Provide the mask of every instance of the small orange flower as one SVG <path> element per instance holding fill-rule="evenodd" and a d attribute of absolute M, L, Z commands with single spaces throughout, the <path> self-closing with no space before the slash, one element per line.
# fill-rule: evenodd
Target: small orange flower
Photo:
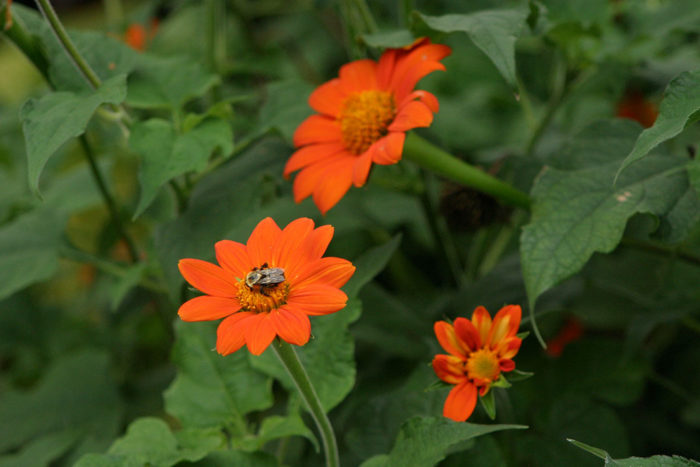
<path fill-rule="evenodd" d="M 309 105 L 319 113 L 308 118 L 297 128 L 293 139 L 295 147 L 299 148 L 288 161 L 284 170 L 285 177 L 298 170 L 302 170 L 295 178 L 293 189 L 295 200 L 299 202 L 311 195 L 319 210 L 324 214 L 337 203 L 353 184 L 359 188 L 366 182 L 372 163 L 387 165 L 397 163 L 401 158 L 406 131 L 418 127 L 428 127 L 439 107 L 436 97 L 431 93 L 413 89 L 419 80 L 433 71 L 446 69 L 439 61 L 451 53 L 450 47 L 431 43 L 428 38 L 418 40 L 410 46 L 400 49 L 387 49 L 377 62 L 369 59 L 354 61 L 342 66 L 338 77 L 320 86 L 309 96 Z"/>
<path fill-rule="evenodd" d="M 507 305 L 497 312 L 492 322 L 489 312 L 482 306 L 476 307 L 471 320 L 460 317 L 455 320 L 453 325 L 444 321 L 436 322 L 434 326 L 435 333 L 440 344 L 450 355 L 437 354 L 432 362 L 435 373 L 444 382 L 455 385 L 447 397 L 443 410 L 443 415 L 455 421 L 465 421 L 472 413 L 476 405 L 477 391 L 481 397 L 487 394 L 492 383 L 497 380 L 502 372 L 508 372 L 515 369 L 515 364 L 512 358 L 517 354 L 522 340 L 516 336 L 521 320 L 521 307 L 517 305 Z"/>
<path fill-rule="evenodd" d="M 634 120 L 640 123 L 643 127 L 648 128 L 653 125 L 658 115 L 658 110 L 656 105 L 645 97 L 641 92 L 634 90 L 628 90 L 621 101 L 617 105 L 616 115 L 621 118 L 626 118 Z"/>
<path fill-rule="evenodd" d="M 260 222 L 251 234 L 246 245 L 228 239 L 215 243 L 216 257 L 220 266 L 197 259 L 182 259 L 179 263 L 179 271 L 189 283 L 206 294 L 187 301 L 179 309 L 178 314 L 183 321 L 204 321 L 225 318 L 218 327 L 216 350 L 223 355 L 233 353 L 246 344 L 251 353 L 259 356 L 277 336 L 290 344 L 305 345 L 310 338 L 310 322 L 308 316 L 324 315 L 338 311 L 346 306 L 347 296 L 340 289 L 354 273 L 355 267 L 347 260 L 334 257 L 322 257 L 333 235 L 333 226 L 322 226 L 314 229 L 314 222 L 307 218 L 297 219 L 281 230 L 269 216 Z"/>

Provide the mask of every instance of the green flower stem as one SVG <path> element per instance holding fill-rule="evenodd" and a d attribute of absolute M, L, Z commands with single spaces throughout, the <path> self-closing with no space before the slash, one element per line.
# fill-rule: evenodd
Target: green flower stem
<path fill-rule="evenodd" d="M 4 33 L 25 55 L 43 76 L 46 76 L 48 71 L 48 62 L 42 51 L 41 46 L 38 40 L 27 32 L 26 28 L 19 18 L 14 17 L 11 26 L 5 29 L 5 26 L 0 27 L 0 33 Z M 0 6 L 0 18 L 5 18 L 9 9 L 7 5 Z"/>
<path fill-rule="evenodd" d="M 97 164 L 93 151 L 89 144 L 84 134 L 79 137 L 80 143 L 90 168 L 92 175 L 101 194 L 104 202 L 107 208 L 115 228 L 118 234 L 124 241 L 127 247 L 131 261 L 135 263 L 139 261 L 139 255 L 135 243 L 122 224 L 118 209 L 114 200 L 109 191 Z"/>
<path fill-rule="evenodd" d="M 528 210 L 530 206 L 530 197 L 525 193 L 453 156 L 413 133 L 409 133 L 406 138 L 403 153 L 404 157 L 415 162 L 421 166 L 447 178 L 490 195 L 509 205 Z"/>
<path fill-rule="evenodd" d="M 93 89 L 97 89 L 102 83 L 94 71 L 78 52 L 59 19 L 49 0 L 36 0 L 37 5 L 42 14 L 46 19 L 59 42 L 62 46 L 76 67 Z"/>
<path fill-rule="evenodd" d="M 271 346 L 282 364 L 286 369 L 294 382 L 302 398 L 306 404 L 314 420 L 321 435 L 323 445 L 326 458 L 326 465 L 329 467 L 337 467 L 340 465 L 337 444 L 333 430 L 329 420 L 323 408 L 316 392 L 310 380 L 295 351 L 291 345 L 281 339 L 277 338 Z"/>

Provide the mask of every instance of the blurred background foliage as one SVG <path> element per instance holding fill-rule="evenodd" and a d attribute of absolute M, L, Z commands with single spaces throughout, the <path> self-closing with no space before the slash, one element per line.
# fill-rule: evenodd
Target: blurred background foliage
<path fill-rule="evenodd" d="M 419 86 L 437 94 L 441 107 L 431 127 L 420 133 L 453 154 L 528 192 L 545 165 L 558 170 L 586 169 L 591 151 L 599 163 L 622 160 L 615 141 L 629 149 L 642 129 L 653 124 L 665 87 L 678 72 L 700 69 L 700 3 L 695 0 L 392 1 L 342 1 L 220 0 L 53 2 L 79 48 L 103 80 L 114 79 L 114 93 L 127 92 L 124 102 L 133 120 L 128 138 L 105 107 L 90 120 L 83 139 L 69 138 L 45 158 L 46 166 L 29 168 L 19 109 L 30 98 L 38 102 L 51 91 L 90 92 L 29 2 L 13 2 L 11 13 L 44 43 L 49 65 L 40 71 L 8 40 L 0 41 L 0 439 L 0 466 L 72 465 L 86 454 L 81 465 L 143 465 L 118 463 L 124 453 L 146 452 L 137 433 L 148 433 L 152 443 L 169 447 L 153 465 L 278 465 L 321 465 L 314 435 L 294 396 L 285 395 L 286 383 L 269 378 L 278 370 L 241 352 L 215 361 L 213 327 L 178 323 L 177 306 L 190 296 L 175 266 L 180 257 L 213 259 L 213 243 L 225 237 L 243 242 L 258 221 L 269 214 L 281 225 L 304 215 L 337 229 L 328 254 L 361 261 L 365 286 L 335 321 L 311 320 L 319 342 L 329 330 L 339 333 L 324 372 L 341 371 L 341 378 L 329 382 L 328 399 L 344 465 L 356 465 L 373 456 L 391 452 L 402 424 L 412 416 L 440 417 L 445 391 L 424 391 L 436 378 L 427 364 L 440 349 L 431 329 L 435 320 L 469 315 L 478 304 L 494 312 L 507 303 L 529 304 L 520 264 L 519 235 L 529 215 L 500 204 L 493 198 L 443 180 L 408 163 L 375 167 L 367 187 L 352 190 L 323 218 L 309 200 L 295 206 L 282 169 L 291 152 L 292 131 L 311 112 L 305 97 L 352 58 L 377 58 L 396 30 L 424 34 L 453 48 L 444 72 L 431 74 Z M 549 349 L 543 350 L 531 335 L 516 358 L 517 367 L 536 374 L 506 391 L 497 388 L 497 422 L 528 425 L 530 429 L 491 434 L 446 447 L 441 465 L 600 465 L 601 461 L 565 441 L 568 437 L 605 450 L 614 458 L 661 454 L 700 458 L 700 340 L 700 253 L 697 194 L 689 189 L 678 212 L 658 216 L 630 212 L 622 244 L 609 254 L 595 254 L 579 273 L 546 291 L 537 302 L 537 321 Z M 468 35 L 431 30 L 421 15 L 468 14 L 488 9 L 520 11 L 527 22 L 516 42 L 517 85 L 514 89 Z M 131 252 L 105 206 L 83 155 L 91 151 L 117 202 L 119 219 L 136 245 Z M 694 158 L 700 131 L 692 124 L 656 151 L 665 161 Z M 207 398 L 218 390 L 228 391 L 241 413 L 232 422 L 227 407 Z M 480 407 L 470 421 L 492 423 Z"/>

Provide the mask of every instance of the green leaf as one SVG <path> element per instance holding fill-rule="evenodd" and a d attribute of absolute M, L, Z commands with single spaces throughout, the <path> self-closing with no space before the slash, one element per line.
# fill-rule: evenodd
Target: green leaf
<path fill-rule="evenodd" d="M 139 263 L 129 266 L 126 270 L 124 276 L 118 278 L 111 291 L 110 309 L 115 312 L 130 290 L 139 284 L 143 276 L 147 266 L 145 263 Z"/>
<path fill-rule="evenodd" d="M 389 241 L 379 246 L 373 247 L 352 262 L 356 268 L 355 272 L 343 289 L 350 299 L 357 296 L 362 287 L 368 283 L 378 274 L 382 271 L 395 252 L 401 242 L 402 235 L 398 234 Z"/>
<path fill-rule="evenodd" d="M 400 48 L 404 46 L 409 45 L 415 40 L 411 32 L 405 29 L 398 29 L 400 30 L 386 31 L 382 31 L 370 34 L 365 34 L 361 35 L 361 39 L 368 47 L 383 48 Z"/>
<path fill-rule="evenodd" d="M 21 289 L 33 283 L 49 279 L 55 272 L 58 265 L 58 249 L 64 224 L 63 216 L 51 209 L 41 209 L 26 214 L 7 224 L 0 227 L 0 299 L 4 298 Z"/>
<path fill-rule="evenodd" d="M 531 312 L 539 295 L 559 282 L 580 270 L 595 251 L 605 253 L 612 251 L 621 239 L 627 220 L 636 213 L 665 214 L 672 208 L 687 189 L 687 176 L 679 169 L 684 162 L 681 158 L 653 156 L 647 158 L 625 172 L 614 187 L 613 183 L 620 154 L 616 152 L 617 145 L 611 145 L 608 150 L 595 141 L 593 130 L 599 129 L 597 124 L 579 134 L 573 145 L 580 161 L 586 153 L 597 160 L 607 158 L 611 162 L 570 170 L 544 169 L 532 191 L 534 200 L 530 224 L 525 227 L 521 236 L 521 261 Z M 620 138 L 626 137 L 631 146 L 635 129 L 627 124 L 614 124 L 620 131 Z"/>
<path fill-rule="evenodd" d="M 212 427 L 231 427 L 237 436 L 247 433 L 245 415 L 254 410 L 261 410 L 272 405 L 271 380 L 251 368 L 243 351 L 224 357 L 214 351 L 216 339 L 216 323 L 189 323 L 178 321 L 176 325 L 177 337 L 173 351 L 173 360 L 178 370 L 175 380 L 165 392 L 164 397 L 166 410 L 180 420 L 183 426 L 207 428 Z"/>
<path fill-rule="evenodd" d="M 688 162 L 687 169 L 691 186 L 700 197 L 700 159 L 695 159 L 689 163 Z"/>
<path fill-rule="evenodd" d="M 657 455 L 646 458 L 634 457 L 623 459 L 613 459 L 605 450 L 591 446 L 576 440 L 567 438 L 570 443 L 583 450 L 590 453 L 599 458 L 605 460 L 605 465 L 625 467 L 698 467 L 700 464 L 696 461 L 679 456 L 671 456 Z"/>
<path fill-rule="evenodd" d="M 390 467 L 411 465 L 422 466 L 435 465 L 445 457 L 449 451 L 450 447 L 458 443 L 497 431 L 512 429 L 524 429 L 528 427 L 521 425 L 481 425 L 462 422 L 455 422 L 445 418 L 423 417 L 415 417 L 408 420 L 402 427 L 395 444 L 384 464 L 380 464 L 377 460 L 372 460 L 373 463 L 363 464 L 363 467 L 383 465 Z"/>
<path fill-rule="evenodd" d="M 228 450 L 216 451 L 211 453 L 205 458 L 193 464 L 192 467 L 229 467 L 233 466 L 252 467 L 277 467 L 280 465 L 276 458 L 270 454 L 262 452 L 249 453 L 240 451 Z"/>
<path fill-rule="evenodd" d="M 484 396 L 479 397 L 481 403 L 486 413 L 491 420 L 495 420 L 496 414 L 496 407 L 494 395 L 494 390 L 491 390 Z"/>
<path fill-rule="evenodd" d="M 362 306 L 358 300 L 350 300 L 346 308 L 327 316 L 311 317 L 312 337 L 306 345 L 295 349 L 318 395 L 324 410 L 328 412 L 345 398 L 354 386 L 355 379 L 354 343 L 347 326 L 359 318 Z M 271 348 L 260 356 L 250 355 L 251 364 L 256 368 L 276 378 L 291 392 L 296 393 L 296 387 L 276 357 Z"/>
<path fill-rule="evenodd" d="M 202 65 L 185 58 L 162 58 L 146 55 L 144 64 L 136 69 L 129 77 L 129 89 L 126 101 L 130 106 L 138 108 L 163 109 L 179 109 L 189 100 L 204 94 L 219 81 L 218 77 L 208 72 Z"/>
<path fill-rule="evenodd" d="M 204 170 L 212 153 L 218 149 L 223 156 L 229 155 L 233 150 L 233 135 L 228 123 L 220 119 L 207 119 L 186 133 L 178 135 L 170 122 L 159 119 L 153 119 L 133 125 L 129 143 L 131 148 L 142 156 L 142 166 L 140 172 L 141 195 L 133 218 L 138 217 L 152 202 L 161 186 L 173 178 L 188 172 Z"/>
<path fill-rule="evenodd" d="M 0 456 L 0 467 L 32 467 L 49 465 L 53 461 L 61 456 L 66 452 L 77 442 L 81 435 L 80 431 L 72 431 L 68 430 L 48 434 L 37 438 L 26 444 L 18 453 L 5 455 Z"/>
<path fill-rule="evenodd" d="M 105 455 L 86 455 L 78 461 L 76 467 L 109 466 L 137 466 L 150 465 L 162 467 L 168 467 L 183 461 L 193 462 L 204 458 L 209 452 L 223 448 L 225 444 L 224 434 L 217 430 L 184 430 L 173 433 L 165 422 L 157 418 L 147 417 L 138 419 L 130 424 L 125 436 L 115 441 Z"/>
<path fill-rule="evenodd" d="M 418 17 L 422 19 L 429 27 L 435 30 L 448 33 L 461 31 L 467 33 L 476 46 L 484 52 L 494 64 L 511 88 L 516 89 L 517 85 L 515 59 L 515 43 L 524 28 L 528 14 L 527 9 L 505 9 L 503 10 L 484 10 L 469 14 L 450 14 L 437 17 L 425 15 L 418 13 Z"/>
<path fill-rule="evenodd" d="M 294 132 L 301 122 L 313 112 L 307 102 L 308 97 L 313 89 L 308 83 L 290 80 L 273 83 L 267 86 L 267 99 L 260 112 L 260 119 L 256 133 L 261 134 L 274 129 L 291 145 Z"/>
<path fill-rule="evenodd" d="M 78 94 L 70 92 L 54 92 L 46 95 L 39 99 L 29 99 L 22 107 L 20 113 L 27 151 L 27 170 L 30 189 L 38 196 L 39 192 L 39 178 L 42 170 L 49 158 L 67 141 L 84 133 L 86 127 L 96 109 L 103 103 L 118 104 L 122 102 L 126 95 L 126 84 L 125 75 L 119 75 L 103 83 L 101 87 L 93 92 Z"/>
<path fill-rule="evenodd" d="M 75 434 L 77 440 L 92 437 L 108 437 L 116 433 L 121 417 L 122 405 L 114 382 L 109 373 L 109 360 L 107 355 L 96 351 L 85 351 L 80 353 L 65 356 L 52 365 L 38 385 L 29 391 L 5 390 L 0 401 L 0 453 L 15 448 L 33 439 L 48 435 L 56 435 L 55 439 L 47 438 L 43 441 L 56 447 L 55 442 L 63 441 Z M 24 449 L 32 449 L 30 444 Z M 67 433 L 63 439 L 61 433 Z"/>
<path fill-rule="evenodd" d="M 272 440 L 294 436 L 302 436 L 308 439 L 314 445 L 314 449 L 319 453 L 319 447 L 318 442 L 314 434 L 304 423 L 297 412 L 287 416 L 269 415 L 263 421 L 256 436 L 233 440 L 234 448 L 244 450 L 250 452 L 261 450 L 265 444 Z"/>
<path fill-rule="evenodd" d="M 637 139 L 632 149 L 621 164 L 616 176 L 616 182 L 622 172 L 634 162 L 644 157 L 655 147 L 661 143 L 679 134 L 684 128 L 698 120 L 700 107 L 700 70 L 683 72 L 672 80 L 666 89 L 659 108 L 659 114 L 653 126 L 643 131 Z"/>

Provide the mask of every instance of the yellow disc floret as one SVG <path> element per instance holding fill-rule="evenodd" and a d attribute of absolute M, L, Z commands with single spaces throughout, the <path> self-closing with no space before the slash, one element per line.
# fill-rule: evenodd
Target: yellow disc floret
<path fill-rule="evenodd" d="M 472 379 L 479 382 L 492 382 L 500 376 L 499 360 L 495 352 L 487 349 L 480 349 L 470 354 L 469 355 L 466 365 L 467 374 L 468 378 Z"/>
<path fill-rule="evenodd" d="M 342 133 L 342 141 L 347 149 L 352 153 L 358 155 L 363 153 L 376 141 L 387 134 L 387 128 L 394 118 L 396 113 L 396 108 L 393 96 L 389 91 L 370 90 L 352 94 L 344 102 L 338 118 Z"/>
<path fill-rule="evenodd" d="M 245 281 L 239 281 L 238 286 L 239 292 L 237 298 L 241 305 L 242 311 L 248 311 L 256 313 L 267 312 L 280 307 L 285 304 L 288 296 L 290 287 L 288 282 L 284 282 L 270 287 L 264 287 L 256 286 L 251 288 L 245 284 Z"/>

